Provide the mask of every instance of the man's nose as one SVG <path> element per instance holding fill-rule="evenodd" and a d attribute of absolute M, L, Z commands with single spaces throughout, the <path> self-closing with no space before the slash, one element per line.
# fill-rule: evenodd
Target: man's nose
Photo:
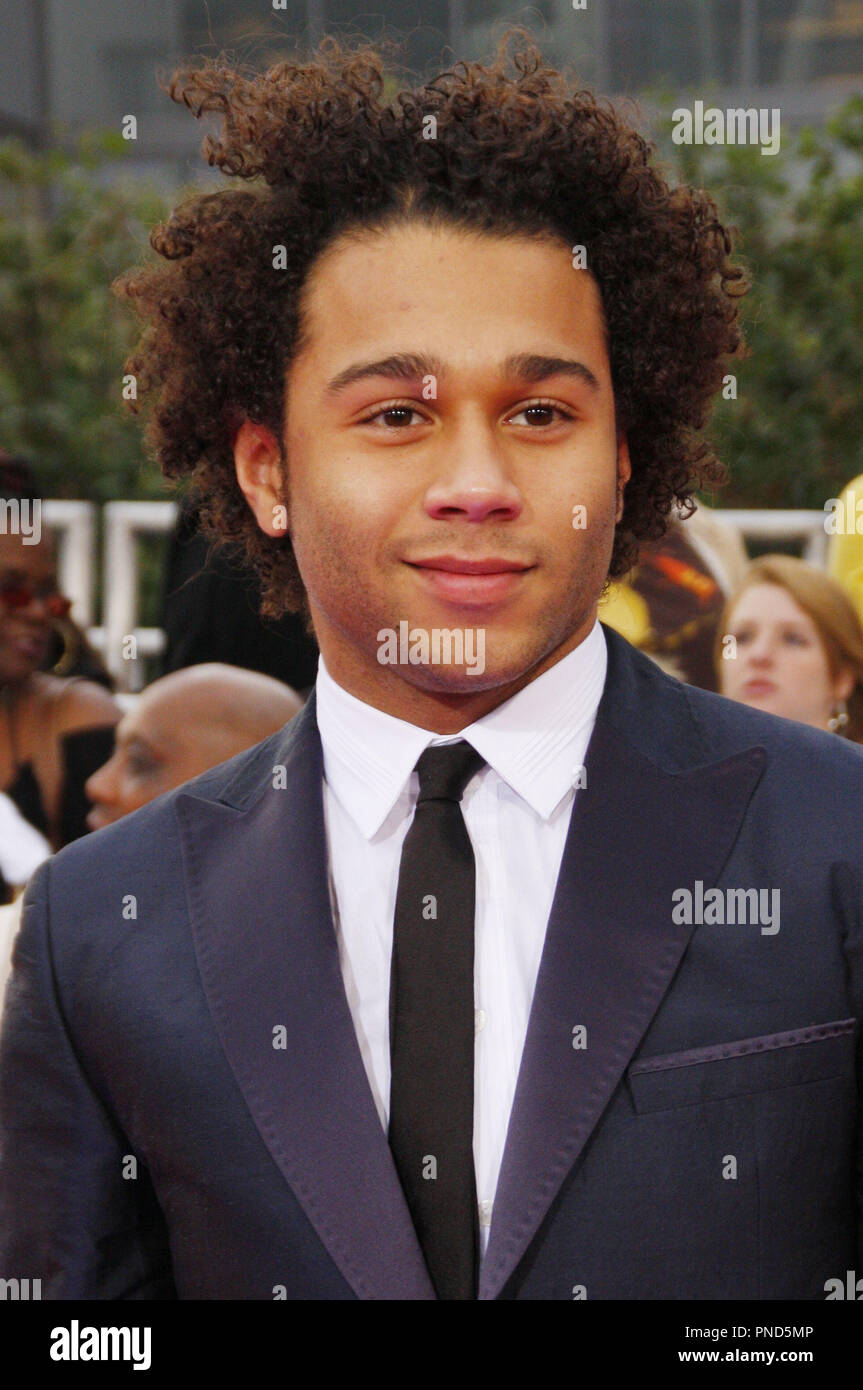
<path fill-rule="evenodd" d="M 434 480 L 426 491 L 424 502 L 426 512 L 435 519 L 462 518 L 472 522 L 479 522 L 491 517 L 502 520 L 516 519 L 524 505 L 522 494 L 510 474 L 503 447 L 493 428 L 487 422 L 474 420 L 461 426 L 440 442 L 441 454 Z"/>
<path fill-rule="evenodd" d="M 115 798 L 113 794 L 114 780 L 113 757 L 94 772 L 85 783 L 85 793 L 89 801 L 95 804 L 110 804 Z"/>

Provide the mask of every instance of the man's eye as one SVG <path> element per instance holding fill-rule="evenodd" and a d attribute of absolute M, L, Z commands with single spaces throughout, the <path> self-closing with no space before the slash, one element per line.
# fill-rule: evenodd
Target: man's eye
<path fill-rule="evenodd" d="M 556 414 L 566 420 L 572 420 L 573 416 L 555 404 L 548 402 L 538 402 L 522 408 L 512 419 L 516 420 L 518 415 L 530 416 L 534 418 L 529 423 L 541 427 L 556 423 L 547 417 Z M 544 419 L 538 419 L 537 416 L 544 416 Z"/>
<path fill-rule="evenodd" d="M 410 416 L 415 415 L 420 421 L 423 417 L 411 406 L 401 405 L 387 407 L 364 419 L 361 423 L 371 423 L 384 417 L 398 417 L 396 428 L 404 427 L 416 422 L 409 420 Z"/>
<path fill-rule="evenodd" d="M 156 762 L 144 752 L 130 752 L 127 757 L 127 765 L 131 774 L 136 777 L 148 777 L 156 771 Z"/>

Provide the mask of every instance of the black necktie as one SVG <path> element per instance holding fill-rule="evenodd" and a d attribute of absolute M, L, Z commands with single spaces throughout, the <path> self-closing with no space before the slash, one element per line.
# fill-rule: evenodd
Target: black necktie
<path fill-rule="evenodd" d="M 466 784 L 485 761 L 468 743 L 463 742 L 427 748 L 416 765 L 421 785 L 414 817 L 403 844 L 395 912 L 390 989 L 390 1046 L 392 1069 L 388 1140 L 435 1291 L 440 1299 L 473 1299 L 477 1293 L 478 1219 L 473 1157 L 475 860 L 459 803 Z"/>

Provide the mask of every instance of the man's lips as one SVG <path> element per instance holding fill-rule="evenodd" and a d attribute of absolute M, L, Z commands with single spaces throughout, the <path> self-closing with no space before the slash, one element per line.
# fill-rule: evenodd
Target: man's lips
<path fill-rule="evenodd" d="M 475 559 L 461 558 L 448 555 L 441 555 L 422 560 L 407 561 L 415 567 L 439 570 L 449 573 L 475 575 L 483 575 L 522 571 L 533 567 L 523 562 L 495 557 Z"/>
<path fill-rule="evenodd" d="M 473 607 L 494 604 L 512 595 L 523 582 L 523 577 L 534 567 L 523 562 L 497 557 L 470 559 L 447 555 L 406 562 L 423 576 L 428 585 L 438 597 Z"/>

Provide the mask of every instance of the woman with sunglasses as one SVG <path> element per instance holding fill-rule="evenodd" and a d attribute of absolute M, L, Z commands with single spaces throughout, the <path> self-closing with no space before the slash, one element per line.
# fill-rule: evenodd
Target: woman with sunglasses
<path fill-rule="evenodd" d="M 83 790 L 85 781 L 111 755 L 114 727 L 122 714 L 109 692 L 94 682 L 77 678 L 64 679 L 42 669 L 55 642 L 57 625 L 68 615 L 70 605 L 56 585 L 54 544 L 46 533 L 36 545 L 7 529 L 0 531 L 0 788 L 15 804 L 24 817 L 46 837 L 54 850 L 85 833 L 88 804 Z M 0 498 L 10 497 L 11 491 L 0 475 Z"/>

